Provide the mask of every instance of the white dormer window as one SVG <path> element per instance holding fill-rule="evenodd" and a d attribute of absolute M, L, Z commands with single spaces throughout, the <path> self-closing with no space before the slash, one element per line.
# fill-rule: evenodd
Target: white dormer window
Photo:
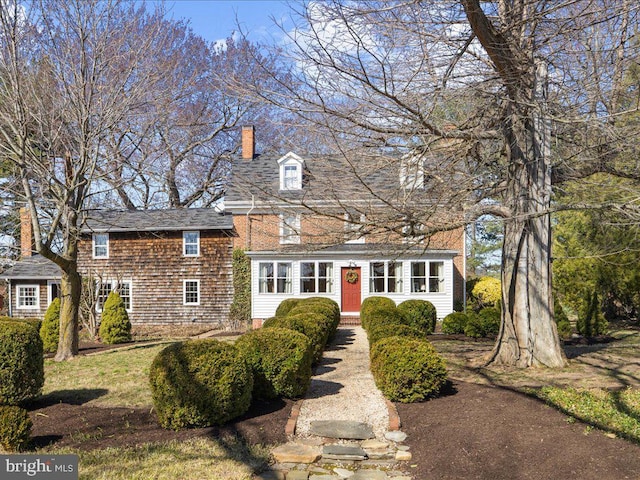
<path fill-rule="evenodd" d="M 406 190 L 420 189 L 424 188 L 424 163 L 422 158 L 417 156 L 408 156 L 402 159 L 400 169 L 400 186 Z"/>
<path fill-rule="evenodd" d="M 280 178 L 280 190 L 300 190 L 302 187 L 302 182 L 303 162 L 301 158 L 290 152 L 279 160 Z"/>

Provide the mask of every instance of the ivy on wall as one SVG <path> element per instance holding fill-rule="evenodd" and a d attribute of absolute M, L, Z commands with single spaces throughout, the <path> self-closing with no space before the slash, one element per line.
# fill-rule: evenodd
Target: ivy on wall
<path fill-rule="evenodd" d="M 233 251 L 232 263 L 234 295 L 229 314 L 229 321 L 231 329 L 238 330 L 250 325 L 251 320 L 251 284 L 250 259 L 241 248 Z"/>

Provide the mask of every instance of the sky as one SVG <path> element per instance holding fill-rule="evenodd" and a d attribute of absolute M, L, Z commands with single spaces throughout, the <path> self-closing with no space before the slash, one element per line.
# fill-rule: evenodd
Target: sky
<path fill-rule="evenodd" d="M 167 0 L 165 5 L 168 12 L 167 17 L 178 19 L 187 19 L 195 33 L 212 42 L 228 38 L 237 28 L 236 16 L 243 30 L 249 34 L 249 38 L 254 41 L 266 40 L 273 37 L 281 37 L 279 29 L 275 27 L 271 17 L 278 19 L 290 24 L 292 23 L 288 16 L 289 8 L 284 1 L 268 0 Z"/>

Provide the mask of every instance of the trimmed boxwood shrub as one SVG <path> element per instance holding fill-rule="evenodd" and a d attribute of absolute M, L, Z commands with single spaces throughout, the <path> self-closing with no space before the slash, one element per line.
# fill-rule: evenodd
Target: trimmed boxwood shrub
<path fill-rule="evenodd" d="M 401 324 L 407 325 L 408 324 L 406 320 L 396 307 L 384 306 L 376 310 L 373 310 L 367 314 L 367 331 L 368 331 L 382 325 L 392 324 L 403 325 Z"/>
<path fill-rule="evenodd" d="M 468 315 L 468 319 L 464 331 L 465 335 L 475 338 L 486 337 L 494 337 L 498 334 L 500 326 L 500 311 L 495 308 L 484 308 L 477 313 Z"/>
<path fill-rule="evenodd" d="M 412 299 L 404 301 L 397 306 L 398 310 L 404 317 L 409 325 L 421 330 L 427 335 L 434 333 L 437 317 L 436 307 L 429 301 Z"/>
<path fill-rule="evenodd" d="M 409 337 L 419 339 L 424 339 L 424 332 L 412 326 L 400 324 L 391 323 L 389 324 L 379 325 L 370 329 L 367 333 L 370 346 L 385 338 L 397 336 Z"/>
<path fill-rule="evenodd" d="M 383 308 L 396 308 L 396 305 L 394 301 L 386 297 L 372 296 L 364 299 L 361 305 L 360 312 L 360 318 L 361 324 L 364 329 L 368 329 L 369 315 L 373 312 Z"/>
<path fill-rule="evenodd" d="M 310 298 L 303 299 L 293 308 L 288 313 L 288 315 L 295 315 L 301 313 L 316 313 L 325 316 L 329 323 L 329 338 L 333 337 L 339 325 L 340 319 L 340 307 L 336 302 L 330 299 L 322 297 L 308 297 Z"/>
<path fill-rule="evenodd" d="M 40 395 L 44 382 L 44 362 L 42 341 L 37 330 L 27 323 L 16 321 L 0 321 L 0 404 L 9 405 L 17 405 Z"/>
<path fill-rule="evenodd" d="M 388 399 L 404 403 L 409 403 L 421 401 L 437 395 L 446 383 L 447 379 L 446 365 L 444 361 L 428 341 L 404 337 L 395 336 L 383 339 L 371 346 L 371 369 L 377 386 Z"/>
<path fill-rule="evenodd" d="M 149 376 L 152 397 L 160 424 L 165 428 L 176 430 L 185 427 L 203 427 L 221 424 L 245 413 L 250 406 L 253 378 L 251 370 L 235 346 L 212 339 L 204 339 L 173 344 L 162 350 L 155 358 L 151 366 Z"/>
<path fill-rule="evenodd" d="M 102 342 L 108 344 L 114 344 L 123 343 L 131 341 L 131 324 L 122 299 L 118 293 L 114 291 L 109 294 L 103 308 L 99 330 L 99 334 Z"/>
<path fill-rule="evenodd" d="M 290 311 L 292 309 L 300 303 L 303 300 L 301 299 L 290 298 L 292 299 L 286 299 L 281 302 L 277 308 L 275 314 L 276 317 L 286 316 Z"/>
<path fill-rule="evenodd" d="M 321 359 L 323 351 L 328 341 L 331 326 L 329 321 L 323 314 L 312 313 L 306 313 L 290 314 L 285 317 L 274 317 L 265 322 L 262 328 L 282 328 L 291 330 L 302 333 L 308 337 L 311 343 L 310 347 L 312 352 L 312 359 L 315 364 Z"/>
<path fill-rule="evenodd" d="M 39 333 L 43 343 L 43 348 L 46 353 L 54 352 L 58 349 L 60 316 L 60 298 L 55 298 L 48 307 L 40 328 Z"/>
<path fill-rule="evenodd" d="M 20 322 L 25 323 L 31 326 L 38 332 L 39 332 L 41 328 L 42 320 L 38 318 L 32 318 L 28 317 L 26 318 L 16 317 L 0 316 L 0 321 L 5 321 Z"/>
<path fill-rule="evenodd" d="M 253 394 L 255 398 L 274 398 L 279 396 L 294 398 L 302 396 L 306 391 L 310 383 L 312 373 L 311 366 L 312 357 L 311 343 L 308 337 L 301 333 L 293 330 L 281 328 L 263 328 L 245 334 L 238 338 L 235 344 L 240 356 L 244 359 L 252 370 L 254 379 Z"/>
<path fill-rule="evenodd" d="M 26 410 L 17 406 L 0 406 L 0 445 L 6 452 L 18 452 L 24 450 L 29 444 L 32 427 L 32 422 Z"/>
<path fill-rule="evenodd" d="M 467 314 L 460 312 L 454 312 L 444 317 L 442 324 L 442 332 L 446 334 L 463 334 L 465 330 L 465 327 L 468 321 L 468 317 Z"/>

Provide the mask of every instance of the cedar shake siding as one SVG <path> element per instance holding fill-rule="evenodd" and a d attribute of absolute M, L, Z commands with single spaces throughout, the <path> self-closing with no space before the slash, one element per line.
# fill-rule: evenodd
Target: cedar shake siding
<path fill-rule="evenodd" d="M 181 211 L 137 212 L 121 213 L 122 217 L 103 222 L 103 229 L 96 222 L 90 223 L 80 240 L 78 267 L 84 277 L 101 278 L 103 282 L 130 282 L 131 294 L 130 321 L 135 324 L 174 324 L 199 323 L 222 324 L 226 322 L 233 295 L 232 266 L 233 232 L 231 219 L 207 209 L 194 210 L 186 209 Z M 199 255 L 184 255 L 184 245 L 183 232 L 199 232 Z M 108 234 L 108 258 L 95 258 L 93 248 L 93 233 L 100 235 Z M 137 222 L 136 216 L 145 218 Z"/>

